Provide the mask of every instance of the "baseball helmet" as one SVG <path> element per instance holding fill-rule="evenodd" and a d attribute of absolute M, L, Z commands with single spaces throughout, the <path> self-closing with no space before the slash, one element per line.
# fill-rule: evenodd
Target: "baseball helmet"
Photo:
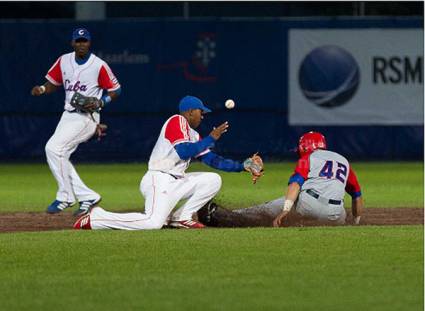
<path fill-rule="evenodd" d="M 300 157 L 306 154 L 308 154 L 318 149 L 326 149 L 327 147 L 326 140 L 323 134 L 316 132 L 311 131 L 307 133 L 306 133 L 300 137 L 298 147 L 298 153 Z"/>

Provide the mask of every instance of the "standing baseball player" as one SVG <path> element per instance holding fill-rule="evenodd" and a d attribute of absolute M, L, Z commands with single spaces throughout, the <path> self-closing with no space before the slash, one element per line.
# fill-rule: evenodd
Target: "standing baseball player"
<path fill-rule="evenodd" d="M 99 128 L 99 111 L 106 105 L 119 96 L 121 90 L 120 84 L 107 64 L 90 51 L 91 41 L 91 36 L 87 29 L 79 28 L 73 31 L 71 44 L 75 52 L 61 55 L 49 70 L 45 77 L 47 81 L 42 85 L 34 86 L 31 91 L 32 96 L 40 96 L 44 94 L 49 94 L 57 90 L 59 86 L 63 85 L 65 92 L 65 109 L 54 133 L 47 143 L 45 148 L 48 164 L 58 184 L 58 189 L 55 201 L 48 206 L 47 213 L 58 213 L 71 206 L 78 200 L 79 208 L 73 215 L 82 215 L 88 212 L 92 206 L 98 203 L 101 199 L 100 195 L 86 186 L 77 173 L 70 160 L 70 156 L 77 148 L 79 144 L 85 142 L 91 138 Z M 91 103 L 91 113 L 76 108 L 70 104 L 76 94 L 95 100 Z M 102 94 L 105 89 L 107 94 Z"/>
<path fill-rule="evenodd" d="M 351 167 L 347 159 L 338 153 L 326 150 L 327 146 L 325 138 L 321 133 L 315 132 L 308 132 L 299 139 L 298 150 L 299 159 L 294 174 L 290 177 L 288 189 L 283 204 L 283 211 L 273 220 L 273 226 L 277 227 L 281 226 L 283 221 L 289 214 L 294 205 L 296 213 L 304 217 L 310 217 L 324 222 L 338 224 L 344 224 L 346 220 L 346 213 L 343 200 L 345 191 L 351 195 L 352 199 L 352 211 L 355 225 L 359 223 L 363 207 L 363 200 L 361 194 L 361 190 L 355 172 Z"/>
<path fill-rule="evenodd" d="M 93 208 L 90 213 L 79 218 L 74 225 L 74 229 L 121 229 L 126 230 L 161 229 L 169 218 L 171 227 L 196 229 L 206 227 L 201 223 L 192 219 L 192 215 L 213 198 L 221 188 L 221 176 L 215 173 L 207 172 L 184 173 L 190 164 L 191 158 L 200 158 L 202 162 L 214 168 L 228 172 L 240 172 L 246 170 L 252 173 L 254 181 L 262 175 L 262 160 L 257 154 L 241 163 L 229 159 L 225 159 L 211 151 L 218 139 L 227 131 L 229 126 L 226 122 L 214 128 L 203 140 L 195 129 L 200 125 L 204 114 L 210 111 L 199 98 L 187 96 L 180 101 L 179 108 L 180 114 L 173 115 L 164 124 L 150 157 L 147 172 L 142 179 L 140 186 L 140 190 L 145 199 L 145 213 L 114 213 L 108 212 L 98 206 Z M 181 199 L 188 199 L 185 203 L 171 215 L 174 208 Z"/>

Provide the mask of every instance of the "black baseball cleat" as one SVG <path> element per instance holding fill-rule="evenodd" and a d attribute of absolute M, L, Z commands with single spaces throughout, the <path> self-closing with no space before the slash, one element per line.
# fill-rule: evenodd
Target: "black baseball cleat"
<path fill-rule="evenodd" d="M 99 199 L 87 200 L 79 202 L 80 205 L 78 210 L 73 213 L 73 215 L 79 217 L 89 213 L 91 209 L 92 208 L 98 204 L 101 200 L 101 197 L 97 198 Z"/>
<path fill-rule="evenodd" d="M 208 226 L 214 226 L 216 221 L 214 219 L 214 215 L 217 210 L 218 206 L 214 202 L 210 201 L 200 209 L 197 213 L 199 221 Z"/>

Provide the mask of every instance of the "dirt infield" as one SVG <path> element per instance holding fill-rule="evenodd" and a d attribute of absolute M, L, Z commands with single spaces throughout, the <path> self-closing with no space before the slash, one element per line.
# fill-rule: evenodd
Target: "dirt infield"
<path fill-rule="evenodd" d="M 72 229 L 73 224 L 76 219 L 71 212 L 65 212 L 58 214 L 52 215 L 45 213 L 32 212 L 28 213 L 4 213 L 0 214 L 0 232 L 42 231 L 55 230 Z M 366 208 L 362 217 L 361 225 L 423 225 L 424 221 L 424 208 Z M 237 216 L 233 213 L 226 210 L 227 215 L 219 214 L 221 220 L 217 227 L 248 227 L 263 226 L 267 227 L 271 226 L 271 219 L 270 215 L 244 215 L 243 217 Z M 314 221 L 308 220 L 292 219 L 284 225 L 289 226 L 314 226 L 321 225 Z M 351 218 L 349 210 L 347 210 L 348 222 Z"/>
<path fill-rule="evenodd" d="M 245 210 L 241 209 L 237 211 L 230 211 L 219 207 L 214 215 L 212 219 L 212 225 L 218 227 L 270 227 L 273 220 L 280 211 L 264 209 L 259 209 L 253 208 Z M 366 208 L 363 213 L 360 225 L 424 225 L 424 208 Z M 285 219 L 283 223 L 284 227 L 324 226 L 329 226 L 335 224 L 319 222 L 317 220 L 302 218 L 293 210 Z M 352 224 L 352 217 L 350 209 L 346 209 L 347 214 L 346 225 Z"/>

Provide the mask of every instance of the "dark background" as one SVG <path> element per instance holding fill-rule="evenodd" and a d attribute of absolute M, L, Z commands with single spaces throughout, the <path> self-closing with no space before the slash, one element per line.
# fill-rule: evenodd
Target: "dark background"
<path fill-rule="evenodd" d="M 423 160 L 423 126 L 362 126 L 314 127 L 289 126 L 287 122 L 287 63 L 286 30 L 295 24 L 299 27 L 387 27 L 398 28 L 423 26 L 423 2 L 315 2 L 104 2 L 104 17 L 100 20 L 82 20 L 78 18 L 80 7 L 74 2 L 0 2 L 0 80 L 3 90 L 0 94 L 0 161 L 45 161 L 44 146 L 56 127 L 63 109 L 63 91 L 38 98 L 30 97 L 29 92 L 33 85 L 43 83 L 45 72 L 61 54 L 70 52 L 69 42 L 71 30 L 82 25 L 92 31 L 94 52 L 119 53 L 126 49 L 130 53 L 145 53 L 151 57 L 149 66 L 120 63 L 110 65 L 123 87 L 123 95 L 102 113 L 102 121 L 109 125 L 109 134 L 101 143 L 93 140 L 81 145 L 72 158 L 81 161 L 147 161 L 163 122 L 175 112 L 179 98 L 187 94 L 199 96 L 214 110 L 205 120 L 200 129 L 201 135 L 207 135 L 212 126 L 228 119 L 233 128 L 218 142 L 215 150 L 225 156 L 241 159 L 258 150 L 266 160 L 281 160 L 292 159 L 296 156 L 289 150 L 296 146 L 299 135 L 309 130 L 319 130 L 327 136 L 330 149 L 340 152 L 351 159 L 368 160 Z M 183 79 L 180 71 L 162 71 L 157 67 L 181 60 L 189 61 L 200 33 L 208 35 L 210 31 L 219 36 L 217 47 L 218 58 L 204 75 L 218 78 L 213 84 Z M 222 107 L 226 98 L 233 98 L 238 106 L 236 110 L 228 111 Z"/>
<path fill-rule="evenodd" d="M 152 2 L 148 1 L 138 2 L 115 1 L 106 3 L 106 18 L 153 17 L 183 17 L 186 9 L 189 13 L 189 17 L 294 17 L 317 16 L 416 16 L 423 16 L 423 1 L 393 2 L 389 1 L 369 2 L 351 2 L 335 1 L 331 2 L 313 1 L 308 2 L 272 1 L 251 2 L 231 1 L 194 1 L 180 2 L 158 1 Z M 76 14 L 75 2 L 66 2 L 0 2 L 0 18 L 12 19 L 17 18 L 48 18 L 52 19 L 75 18 Z"/>

